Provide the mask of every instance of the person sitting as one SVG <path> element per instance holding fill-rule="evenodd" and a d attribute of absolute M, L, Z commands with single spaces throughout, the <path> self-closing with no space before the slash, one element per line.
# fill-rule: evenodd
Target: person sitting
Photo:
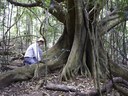
<path fill-rule="evenodd" d="M 42 58 L 42 54 L 43 52 L 41 48 L 41 45 L 45 44 L 44 43 L 44 39 L 43 38 L 39 38 L 36 42 L 30 45 L 27 49 L 24 56 L 24 62 L 23 60 L 24 65 L 29 64 L 30 65 L 31 64 L 35 64 L 40 62 Z"/>

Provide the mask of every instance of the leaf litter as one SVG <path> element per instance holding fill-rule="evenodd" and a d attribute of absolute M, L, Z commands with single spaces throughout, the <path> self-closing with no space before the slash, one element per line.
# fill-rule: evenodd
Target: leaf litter
<path fill-rule="evenodd" d="M 1 95 L 0 96 L 74 96 L 75 92 L 68 92 L 58 91 L 46 90 L 43 86 L 41 87 L 37 90 L 35 90 L 36 87 L 39 81 L 40 80 L 32 80 L 31 78 L 31 80 L 19 82 L 14 83 L 7 87 L 4 87 L 6 88 L 0 90 Z M 48 74 L 47 79 L 47 83 L 60 84 L 68 86 L 72 86 L 81 92 L 87 92 L 93 89 L 94 89 L 94 87 L 93 80 L 91 79 L 80 76 L 79 76 L 72 80 L 66 81 L 61 81 L 60 78 L 59 72 L 55 72 L 57 73 Z"/>

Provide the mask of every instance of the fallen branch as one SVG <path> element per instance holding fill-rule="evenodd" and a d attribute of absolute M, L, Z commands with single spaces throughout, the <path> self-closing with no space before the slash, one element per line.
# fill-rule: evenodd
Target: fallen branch
<path fill-rule="evenodd" d="M 6 87 L 7 86 L 13 82 L 18 81 L 22 81 L 27 80 L 33 78 L 35 69 L 36 69 L 36 64 L 26 67 L 24 65 L 23 67 L 17 68 L 13 70 L 5 72 L 1 74 L 0 75 L 0 88 Z M 123 79 L 128 80 L 128 74 L 127 76 L 128 70 L 125 68 L 121 67 L 118 65 L 114 63 L 113 64 L 111 63 L 112 74 L 114 74 L 116 76 L 122 77 Z M 57 59 L 58 60 L 54 59 L 56 60 L 51 60 L 46 63 L 48 67 L 48 69 L 50 72 L 61 68 L 63 67 L 65 63 L 63 63 L 65 59 L 60 58 L 59 60 Z M 38 76 L 42 76 L 42 74 L 45 74 L 45 68 L 44 64 L 39 64 L 39 67 L 37 73 L 40 75 Z M 67 58 L 65 57 L 67 56 L 63 57 L 63 58 Z M 94 96 L 93 94 L 92 96 Z M 95 92 L 94 93 L 95 95 Z"/>
<path fill-rule="evenodd" d="M 36 64 L 33 64 L 33 65 L 20 67 L 13 70 L 8 71 L 0 74 L 0 89 L 5 87 L 9 85 L 14 82 L 23 81 L 28 80 L 33 78 L 36 67 Z M 47 63 L 48 69 L 48 70 L 52 71 L 58 69 L 58 68 L 62 68 L 63 64 L 59 64 L 61 63 L 58 61 L 56 63 L 53 61 L 51 61 Z M 46 63 L 45 65 L 43 64 L 39 64 L 39 67 L 37 71 L 38 71 L 37 74 L 42 77 L 42 74 L 44 77 L 45 71 L 45 67 Z"/>
<path fill-rule="evenodd" d="M 128 96 L 128 89 L 127 91 L 118 85 L 116 85 L 113 87 L 117 90 L 119 90 L 117 91 L 121 93 L 125 96 Z"/>
<path fill-rule="evenodd" d="M 35 65 L 31 65 L 33 66 L 26 66 L 19 68 L 18 68 L 14 70 L 8 71 L 0 74 L 0 89 L 5 87 L 12 83 L 13 82 L 27 80 L 32 78 L 34 73 Z"/>
<path fill-rule="evenodd" d="M 37 2 L 29 4 L 25 3 L 21 3 L 17 2 L 14 0 L 6 0 L 12 4 L 16 5 L 15 6 L 28 7 L 35 7 L 40 6 L 41 3 L 37 3 Z"/>
<path fill-rule="evenodd" d="M 110 68 L 111 66 L 112 75 L 114 75 L 116 77 L 121 77 L 126 80 L 128 81 L 128 77 L 127 72 L 128 74 L 128 69 L 122 66 L 120 65 L 122 64 L 117 64 L 111 60 L 109 58 Z"/>
<path fill-rule="evenodd" d="M 49 83 L 51 84 L 49 84 L 44 87 L 48 90 L 58 91 L 71 92 L 76 92 L 75 96 L 99 96 L 100 94 L 98 90 L 91 90 L 90 92 L 84 93 L 83 93 L 78 90 L 77 89 L 77 88 L 73 86 L 60 85 Z M 114 77 L 116 78 L 113 78 L 114 85 L 112 82 L 112 80 L 109 81 L 102 87 L 101 92 L 102 94 L 106 92 L 107 92 L 107 93 L 111 91 L 114 86 L 115 83 L 122 83 L 128 86 L 128 82 L 123 79 L 119 77 Z"/>
<path fill-rule="evenodd" d="M 77 92 L 78 90 L 73 86 L 59 85 L 50 83 L 43 88 L 46 88 L 48 90 L 58 91 L 71 92 Z"/>
<path fill-rule="evenodd" d="M 111 91 L 114 86 L 115 83 L 122 83 L 128 86 L 128 82 L 120 77 L 117 77 L 113 78 L 113 81 L 111 80 L 105 84 L 101 90 L 101 92 L 102 94 L 106 92 L 107 92 L 107 93 Z M 93 91 L 91 91 L 87 93 L 76 92 L 76 96 L 99 96 L 100 95 L 99 91 L 95 90 Z M 113 83 L 112 84 L 112 82 L 113 82 Z"/>

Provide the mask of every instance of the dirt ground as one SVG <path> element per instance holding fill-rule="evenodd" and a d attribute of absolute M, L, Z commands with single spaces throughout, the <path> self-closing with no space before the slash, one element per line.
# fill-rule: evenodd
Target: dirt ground
<path fill-rule="evenodd" d="M 39 83 L 39 80 L 28 80 L 30 81 L 26 81 L 18 82 L 14 83 L 7 87 L 1 90 L 0 91 L 0 96 L 74 96 L 75 92 L 66 92 L 58 91 L 46 90 L 44 87 L 44 85 L 37 90 L 36 91 L 36 87 Z M 73 80 L 68 81 L 64 82 L 63 80 L 63 83 L 60 79 L 60 72 L 55 72 L 57 73 L 48 74 L 46 78 L 42 78 L 44 79 L 48 82 L 45 82 L 46 84 L 51 83 L 58 85 L 59 84 L 61 85 L 72 86 L 78 90 L 82 92 L 86 92 L 91 90 L 94 89 L 93 83 L 92 79 L 88 79 L 84 77 L 80 76 L 82 77 L 77 77 Z"/>

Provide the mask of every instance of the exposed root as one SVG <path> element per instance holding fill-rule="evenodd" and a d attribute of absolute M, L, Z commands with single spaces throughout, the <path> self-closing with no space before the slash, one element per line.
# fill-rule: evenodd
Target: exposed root
<path fill-rule="evenodd" d="M 87 77 L 91 77 L 91 74 L 87 66 L 85 65 L 83 66 L 79 64 L 80 65 L 74 65 L 76 64 L 72 65 L 74 64 L 68 64 L 70 65 L 66 65 L 63 69 L 61 76 L 61 79 L 65 81 L 74 77 L 79 74 L 82 75 L 86 76 Z M 76 66 L 76 67 L 75 68 L 75 66 Z"/>

